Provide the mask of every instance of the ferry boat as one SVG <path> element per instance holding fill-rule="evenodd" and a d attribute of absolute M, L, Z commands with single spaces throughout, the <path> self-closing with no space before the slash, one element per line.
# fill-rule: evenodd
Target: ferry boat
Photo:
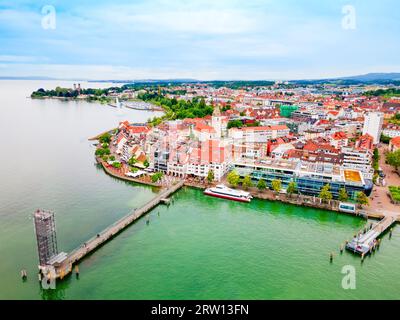
<path fill-rule="evenodd" d="M 250 202 L 252 198 L 252 197 L 249 193 L 244 191 L 236 190 L 229 188 L 224 185 L 218 185 L 215 187 L 211 188 L 207 188 L 204 192 L 204 194 L 215 197 L 231 200 L 243 202 Z"/>

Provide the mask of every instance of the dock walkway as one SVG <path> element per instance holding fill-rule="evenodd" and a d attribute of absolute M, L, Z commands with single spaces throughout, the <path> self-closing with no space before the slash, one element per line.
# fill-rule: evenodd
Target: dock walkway
<path fill-rule="evenodd" d="M 178 190 L 185 184 L 182 180 L 162 192 L 156 197 L 148 202 L 143 206 L 141 208 L 135 209 L 130 213 L 105 229 L 68 254 L 65 260 L 59 265 L 52 265 L 55 269 L 57 278 L 62 278 L 72 271 L 72 265 L 94 251 L 103 244 L 144 215 L 146 213 L 151 210 L 159 204 Z"/>
<path fill-rule="evenodd" d="M 396 218 L 392 216 L 387 216 L 381 220 L 377 223 L 369 230 L 364 233 L 359 234 L 352 239 L 346 246 L 346 249 L 355 253 L 359 254 L 364 255 L 372 251 L 377 244 L 377 238 L 394 223 L 396 222 Z"/>

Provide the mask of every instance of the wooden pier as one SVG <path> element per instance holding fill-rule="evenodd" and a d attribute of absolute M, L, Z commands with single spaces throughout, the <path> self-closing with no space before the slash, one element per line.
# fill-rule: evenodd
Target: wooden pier
<path fill-rule="evenodd" d="M 56 277 L 61 279 L 68 274 L 72 272 L 73 265 L 94 251 L 117 234 L 136 221 L 159 204 L 178 190 L 185 184 L 182 180 L 162 192 L 156 197 L 140 208 L 134 210 L 130 213 L 105 229 L 68 254 L 65 260 L 60 264 L 56 263 L 51 266 L 54 267 Z"/>
<path fill-rule="evenodd" d="M 346 249 L 352 252 L 357 253 L 363 256 L 371 252 L 379 245 L 379 241 L 378 237 L 396 222 L 396 218 L 391 216 L 387 216 L 374 225 L 370 229 L 360 233 L 354 237 L 351 241 L 346 244 Z"/>

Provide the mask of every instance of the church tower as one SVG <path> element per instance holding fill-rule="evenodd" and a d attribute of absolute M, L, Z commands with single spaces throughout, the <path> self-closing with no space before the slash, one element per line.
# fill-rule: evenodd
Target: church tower
<path fill-rule="evenodd" d="M 221 138 L 222 134 L 222 119 L 221 112 L 218 104 L 214 107 L 214 111 L 213 111 L 211 124 L 214 129 L 216 132 L 216 138 Z"/>

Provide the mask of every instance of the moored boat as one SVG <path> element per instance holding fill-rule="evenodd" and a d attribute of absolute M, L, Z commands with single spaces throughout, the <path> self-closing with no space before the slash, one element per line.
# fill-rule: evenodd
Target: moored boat
<path fill-rule="evenodd" d="M 243 191 L 239 190 L 235 190 L 227 187 L 224 185 L 217 185 L 216 187 L 208 188 L 204 191 L 204 194 L 215 197 L 231 200 L 243 202 L 250 202 L 252 198 L 251 194 L 248 192 Z"/>

